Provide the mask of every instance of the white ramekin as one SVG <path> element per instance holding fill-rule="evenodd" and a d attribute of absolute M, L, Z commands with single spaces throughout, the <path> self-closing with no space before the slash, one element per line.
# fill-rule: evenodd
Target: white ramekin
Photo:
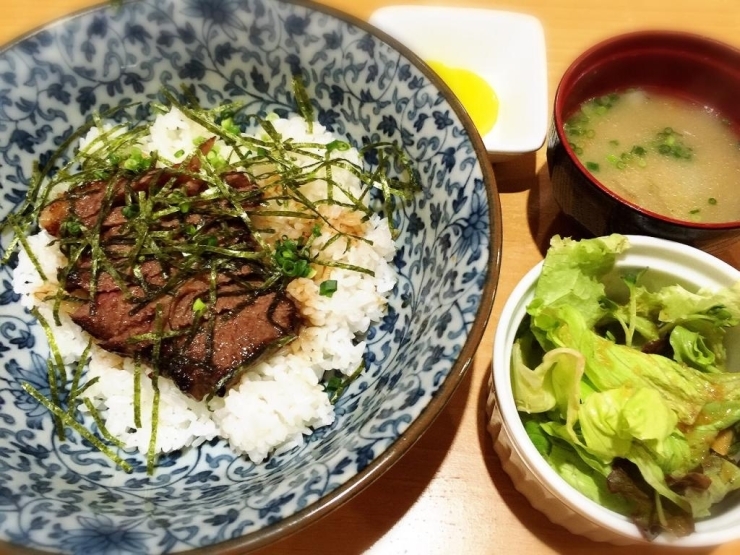
<path fill-rule="evenodd" d="M 553 522 L 563 526 L 572 532 L 592 539 L 620 545 L 646 542 L 637 528 L 629 519 L 605 508 L 578 492 L 563 480 L 540 455 L 528 437 L 517 411 L 512 393 L 510 369 L 511 352 L 516 331 L 534 294 L 534 289 L 542 267 L 541 262 L 527 273 L 514 289 L 504 306 L 495 333 L 487 410 L 489 417 L 488 428 L 504 469 L 512 479 L 516 489 L 524 495 L 534 507 L 542 512 Z M 698 249 L 666 240 L 643 236 L 629 236 L 630 248 L 616 260 L 615 272 L 648 268 L 644 278 L 658 285 L 676 283 L 694 289 L 701 287 L 719 288 L 731 286 L 740 280 L 740 272 L 728 264 Z M 698 522 L 694 533 L 686 537 L 676 538 L 663 534 L 651 542 L 657 544 L 686 547 L 713 546 L 740 539 L 740 504 L 722 513 Z M 740 329 L 734 329 L 728 334 L 726 344 L 731 368 L 740 369 Z"/>

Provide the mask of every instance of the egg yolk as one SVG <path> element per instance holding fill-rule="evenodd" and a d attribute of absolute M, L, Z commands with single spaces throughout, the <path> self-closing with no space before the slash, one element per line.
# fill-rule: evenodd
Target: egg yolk
<path fill-rule="evenodd" d="M 498 117 L 499 103 L 498 98 L 493 88 L 480 75 L 463 68 L 451 67 L 439 61 L 427 61 L 427 63 L 452 90 L 466 109 L 481 135 L 488 133 L 493 127 Z"/>

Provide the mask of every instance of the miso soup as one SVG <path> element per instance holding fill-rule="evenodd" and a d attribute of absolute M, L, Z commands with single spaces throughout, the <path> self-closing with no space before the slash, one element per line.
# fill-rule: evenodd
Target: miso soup
<path fill-rule="evenodd" d="M 598 97 L 583 103 L 580 108 L 565 124 L 566 137 L 582 163 L 604 186 L 626 200 L 651 211 L 680 220 L 709 223 L 720 223 L 740 220 L 740 143 L 728 122 L 715 112 L 693 103 L 647 90 L 639 89 Z"/>

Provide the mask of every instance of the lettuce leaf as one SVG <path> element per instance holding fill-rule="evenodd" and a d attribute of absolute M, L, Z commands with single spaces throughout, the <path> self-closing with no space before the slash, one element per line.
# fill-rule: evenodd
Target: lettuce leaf
<path fill-rule="evenodd" d="M 584 440 L 587 448 L 591 453 L 602 458 L 606 463 L 617 457 L 627 458 L 634 441 L 650 442 L 655 450 L 665 450 L 664 443 L 676 428 L 677 418 L 675 414 L 662 399 L 659 392 L 651 388 L 645 387 L 634 390 L 628 386 L 593 394 L 584 402 L 578 415 Z"/>
<path fill-rule="evenodd" d="M 577 440 L 573 428 L 579 410 L 580 390 L 579 384 L 583 373 L 584 360 L 581 354 L 576 351 L 568 349 L 556 349 L 546 353 L 541 364 L 532 371 L 524 364 L 521 354 L 521 345 L 516 343 L 512 355 L 512 363 L 514 398 L 519 412 L 538 413 L 556 410 L 560 419 L 565 421 L 572 440 Z"/>
<path fill-rule="evenodd" d="M 676 513 L 683 511 L 690 520 L 707 516 L 712 507 L 740 485 L 740 469 L 734 460 L 717 456 L 710 447 L 719 434 L 740 424 L 740 374 L 727 371 L 724 341 L 727 330 L 740 323 L 740 285 L 718 291 L 704 290 L 693 292 L 676 285 L 653 291 L 639 283 L 645 271 L 622 276 L 624 298 L 611 295 L 613 282 L 607 283 L 617 257 L 630 246 L 627 237 L 616 235 L 580 241 L 553 237 L 533 299 L 527 308 L 528 317 L 512 351 L 512 385 L 517 407 L 524 421 L 536 428 L 544 455 L 555 469 L 586 496 L 625 514 L 634 514 L 636 522 L 660 524 L 674 533 L 687 533 L 691 530 Z M 606 478 L 613 476 L 618 488 L 635 496 L 637 491 L 614 470 L 626 460 L 641 475 L 638 481 L 654 493 L 615 503 Z M 738 443 L 730 452 L 740 452 Z"/>
<path fill-rule="evenodd" d="M 605 287 L 599 278 L 610 271 L 618 254 L 627 248 L 628 244 L 626 237 L 616 235 L 607 237 L 584 241 L 577 241 L 567 238 L 553 237 L 535 292 L 535 297 L 527 310 L 531 314 L 537 314 L 541 307 L 556 308 L 562 306 L 577 305 L 592 327 L 608 312 L 599 302 L 605 295 Z"/>
<path fill-rule="evenodd" d="M 679 362 L 689 365 L 696 369 L 706 372 L 720 372 L 721 370 L 716 366 L 717 356 L 711 347 L 700 333 L 690 330 L 683 326 L 676 326 L 670 334 L 670 344 L 674 353 L 674 359 Z"/>

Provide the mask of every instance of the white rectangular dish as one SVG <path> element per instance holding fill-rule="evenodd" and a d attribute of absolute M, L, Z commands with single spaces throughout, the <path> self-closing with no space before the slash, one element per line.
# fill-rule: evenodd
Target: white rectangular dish
<path fill-rule="evenodd" d="M 466 69 L 480 76 L 494 89 L 499 101 L 498 117 L 490 131 L 481 136 L 493 161 L 505 159 L 512 156 L 538 150 L 544 143 L 549 119 L 545 38 L 541 22 L 531 15 L 490 9 L 429 6 L 388 6 L 372 12 L 369 22 L 405 45 L 423 60 L 440 62 L 451 67 Z"/>

